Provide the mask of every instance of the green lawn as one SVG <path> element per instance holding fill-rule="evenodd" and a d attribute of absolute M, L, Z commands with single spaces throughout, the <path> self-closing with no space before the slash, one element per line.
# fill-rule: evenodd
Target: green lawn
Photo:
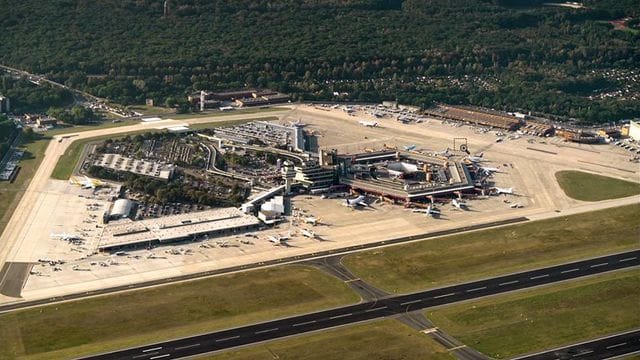
<path fill-rule="evenodd" d="M 49 138 L 43 137 L 38 139 L 28 141 L 20 146 L 26 152 L 19 164 L 21 168 L 14 183 L 4 181 L 0 183 L 0 234 L 1 234 L 25 191 L 42 160 L 46 149 L 49 143 Z"/>
<path fill-rule="evenodd" d="M 352 254 L 345 257 L 342 262 L 362 279 L 390 292 L 410 292 L 450 284 L 560 263 L 616 252 L 640 248 L 639 236 L 640 232 L 640 204 L 521 224 L 446 237 L 429 239 L 419 242 Z"/>
<path fill-rule="evenodd" d="M 194 118 L 209 117 L 213 117 L 235 115 L 251 114 L 255 113 L 270 112 L 288 110 L 287 108 L 283 107 L 269 107 L 267 108 L 249 108 L 236 110 L 225 112 L 201 113 L 175 114 L 167 115 L 166 118 L 175 119 L 175 120 L 184 119 Z"/>
<path fill-rule="evenodd" d="M 82 125 L 58 128 L 46 131 L 46 135 L 51 137 L 57 135 L 87 131 L 103 129 L 120 127 L 125 126 L 134 125 L 140 122 L 139 120 L 124 120 L 114 123 L 112 120 L 108 119 L 99 124 L 91 125 Z"/>
<path fill-rule="evenodd" d="M 196 124 L 190 124 L 189 127 L 190 129 L 197 130 L 211 128 L 226 126 L 231 126 L 249 122 L 256 121 L 269 121 L 278 120 L 278 117 L 270 116 L 271 117 L 245 119 L 235 120 L 219 121 L 211 122 Z"/>
<path fill-rule="evenodd" d="M 469 302 L 443 307 L 428 311 L 427 315 L 436 325 L 466 344 L 494 358 L 509 358 L 515 355 L 549 349 L 640 327 L 640 312 L 637 311 L 640 304 L 640 270 L 635 269 L 605 274 L 596 277 Z"/>
<path fill-rule="evenodd" d="M 640 183 L 636 183 L 593 174 L 577 171 L 558 171 L 555 175 L 559 184 L 567 196 L 577 200 L 588 201 L 598 201 L 626 197 L 640 194 Z"/>
<path fill-rule="evenodd" d="M 158 115 L 171 115 L 175 114 L 175 109 L 168 108 L 164 107 L 155 106 L 139 105 L 133 105 L 126 107 L 130 110 L 135 111 L 141 113 L 145 116 Z"/>
<path fill-rule="evenodd" d="M 427 360 L 454 359 L 443 346 L 437 343 L 426 335 L 410 328 L 395 320 L 383 320 L 374 322 L 349 326 L 310 335 L 304 335 L 253 346 L 234 351 L 226 352 L 204 358 L 211 360 L 269 360 L 278 359 L 283 360 L 292 359 L 319 360 L 332 359 L 351 360 L 416 359 Z"/>
<path fill-rule="evenodd" d="M 0 358 L 57 359 L 69 358 L 185 336 L 349 304 L 356 303 L 360 299 L 344 283 L 314 269 L 301 266 L 281 266 L 272 268 L 240 273 L 106 296 L 35 308 L 0 315 Z"/>

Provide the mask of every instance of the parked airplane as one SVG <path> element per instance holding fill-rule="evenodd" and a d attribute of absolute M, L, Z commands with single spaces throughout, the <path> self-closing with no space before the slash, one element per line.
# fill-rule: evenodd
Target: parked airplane
<path fill-rule="evenodd" d="M 414 144 L 405 146 L 404 145 L 404 149 L 407 151 L 411 151 L 415 150 L 417 146 Z"/>
<path fill-rule="evenodd" d="M 433 154 L 445 157 L 451 157 L 452 155 L 449 150 L 449 148 L 446 149 L 442 151 L 436 152 Z"/>
<path fill-rule="evenodd" d="M 471 155 L 467 157 L 471 162 L 476 163 L 484 161 L 483 157 L 483 153 L 479 153 L 481 154 L 476 154 L 475 156 L 471 156 Z"/>
<path fill-rule="evenodd" d="M 302 229 L 302 235 L 309 238 L 313 239 L 317 239 L 319 238 L 315 233 L 313 230 L 307 229 Z"/>
<path fill-rule="evenodd" d="M 360 124 L 367 127 L 376 127 L 378 126 L 378 122 L 364 121 L 359 121 Z"/>
<path fill-rule="evenodd" d="M 290 236 L 290 232 L 285 235 L 278 235 L 280 234 L 274 235 L 276 236 L 272 235 L 267 236 L 268 240 L 274 244 L 274 246 L 291 246 L 286 242 L 289 240 Z"/>
<path fill-rule="evenodd" d="M 414 209 L 413 212 L 420 213 L 425 213 L 427 216 L 432 217 L 436 217 L 440 215 L 440 211 L 433 206 L 433 204 L 428 204 L 430 205 L 426 208 L 428 209 Z"/>
<path fill-rule="evenodd" d="M 91 179 L 86 176 L 82 178 L 73 177 L 69 180 L 71 184 L 82 186 L 80 187 L 84 189 L 90 189 L 88 188 L 94 189 L 96 188 L 105 185 L 99 180 L 95 179 Z"/>
<path fill-rule="evenodd" d="M 491 167 L 480 167 L 480 170 L 484 172 L 485 174 L 489 175 L 495 172 L 500 172 L 500 170 L 499 168 Z"/>
<path fill-rule="evenodd" d="M 303 219 L 305 223 L 310 224 L 315 226 L 316 225 L 320 222 L 320 219 L 316 218 L 312 216 L 311 216 L 303 218 Z"/>
<path fill-rule="evenodd" d="M 345 201 L 344 205 L 348 207 L 355 208 L 362 206 L 363 207 L 369 207 L 369 204 L 365 202 L 365 196 L 361 195 L 354 199 L 345 199 Z"/>
<path fill-rule="evenodd" d="M 497 194 L 495 195 L 506 194 L 513 194 L 513 189 L 512 187 L 508 188 L 493 187 L 492 190 Z"/>
<path fill-rule="evenodd" d="M 81 240 L 81 237 L 77 235 L 73 234 L 65 233 L 67 232 L 59 233 L 53 233 L 53 232 L 49 234 L 50 238 L 56 238 L 68 241 L 73 240 Z"/>
<path fill-rule="evenodd" d="M 457 199 L 453 199 L 452 204 L 455 207 L 462 210 L 467 208 L 467 204 L 466 203 L 462 201 Z"/>

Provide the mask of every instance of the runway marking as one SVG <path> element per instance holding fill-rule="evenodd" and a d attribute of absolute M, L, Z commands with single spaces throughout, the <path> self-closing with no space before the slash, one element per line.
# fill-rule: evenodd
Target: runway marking
<path fill-rule="evenodd" d="M 608 265 L 608 263 L 601 263 L 599 264 L 591 265 L 590 268 L 592 268 L 604 266 Z"/>
<path fill-rule="evenodd" d="M 234 336 L 221 339 L 216 339 L 215 342 L 222 342 L 235 339 L 240 338 L 239 334 L 238 336 Z"/>
<path fill-rule="evenodd" d="M 311 324 L 317 322 L 314 320 L 312 321 L 310 321 L 301 323 L 293 324 L 292 326 L 294 327 L 306 325 Z"/>
<path fill-rule="evenodd" d="M 438 328 L 436 327 L 428 329 L 427 329 L 420 331 L 425 334 L 429 334 L 435 332 L 439 331 L 438 330 Z"/>
<path fill-rule="evenodd" d="M 506 282 L 504 283 L 500 283 L 499 286 L 504 286 L 514 284 L 519 282 L 519 280 L 515 280 L 513 281 Z"/>
<path fill-rule="evenodd" d="M 196 343 L 198 344 L 194 344 L 180 347 L 177 347 L 173 350 L 180 350 L 189 348 L 193 347 L 197 347 L 200 346 L 200 343 Z"/>
<path fill-rule="evenodd" d="M 365 310 L 364 312 L 370 312 L 375 311 L 386 308 L 386 306 L 381 306 L 383 307 L 379 307 Z"/>
<path fill-rule="evenodd" d="M 144 350 L 142 350 L 143 354 L 145 352 L 148 352 L 162 349 L 162 347 L 154 347 L 156 348 L 151 348 Z"/>
<path fill-rule="evenodd" d="M 628 257 L 630 258 L 625 258 L 618 261 L 621 262 L 629 261 L 637 259 L 637 257 Z"/>
<path fill-rule="evenodd" d="M 459 345 L 461 346 L 457 346 L 452 348 L 446 349 L 449 351 L 453 351 L 463 348 L 468 347 L 465 345 Z"/>
<path fill-rule="evenodd" d="M 280 329 L 278 328 L 274 328 L 265 330 L 257 331 L 256 330 L 255 334 L 258 334 L 270 332 L 275 331 Z"/>
<path fill-rule="evenodd" d="M 586 351 L 585 351 L 581 353 L 573 355 L 573 357 L 577 357 L 589 354 L 595 352 L 592 350 L 588 350 Z"/>
<path fill-rule="evenodd" d="M 403 306 L 415 303 L 422 302 L 422 299 L 418 300 L 417 300 L 401 303 L 400 306 Z"/>
<path fill-rule="evenodd" d="M 354 278 L 356 279 L 351 279 L 343 281 L 346 283 L 357 281 L 361 280 L 358 278 Z"/>
<path fill-rule="evenodd" d="M 537 279 L 551 276 L 548 274 L 543 274 L 545 275 L 540 275 L 532 277 L 529 278 L 533 280 Z"/>
<path fill-rule="evenodd" d="M 610 349 L 626 345 L 627 343 L 628 342 L 623 342 L 618 344 L 607 346 L 606 349 Z"/>
<path fill-rule="evenodd" d="M 467 292 L 472 292 L 486 289 L 488 287 L 484 286 L 486 287 L 480 287 L 468 290 L 465 291 Z"/>
<path fill-rule="evenodd" d="M 435 299 L 447 297 L 455 295 L 457 293 L 453 292 L 455 293 L 450 293 L 446 294 L 433 297 L 433 299 Z"/>
<path fill-rule="evenodd" d="M 166 357 L 168 357 L 171 355 L 169 354 L 165 354 L 156 356 L 150 358 L 151 360 L 158 359 Z"/>
<path fill-rule="evenodd" d="M 133 359 L 145 357 L 150 356 L 152 356 L 159 353 L 157 352 L 150 352 L 152 353 L 147 353 L 139 355 L 133 356 Z"/>
<path fill-rule="evenodd" d="M 347 313 L 349 314 L 345 314 L 329 317 L 329 319 L 335 319 L 345 317 L 352 316 L 353 314 L 351 313 Z"/>
<path fill-rule="evenodd" d="M 560 272 L 563 273 L 568 273 L 577 271 L 581 270 L 579 268 L 575 268 L 573 269 L 567 270 Z"/>

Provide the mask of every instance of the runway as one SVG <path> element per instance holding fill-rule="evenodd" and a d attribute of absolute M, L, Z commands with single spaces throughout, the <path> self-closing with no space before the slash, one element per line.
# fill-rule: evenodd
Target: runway
<path fill-rule="evenodd" d="M 512 360 L 546 360 L 565 359 L 588 360 L 598 360 L 607 359 L 640 352 L 640 328 L 632 331 L 605 337 L 594 340 L 534 354 L 520 357 Z"/>
<path fill-rule="evenodd" d="M 284 337 L 380 318 L 401 314 L 417 310 L 543 285 L 640 265 L 640 249 L 628 252 L 601 257 L 550 267 L 523 272 L 420 292 L 370 301 L 334 309 L 277 320 L 221 331 L 88 357 L 86 359 L 110 360 L 115 359 L 169 359 L 186 357 Z M 604 349 L 596 348 L 593 354 L 600 355 L 596 352 L 609 350 L 605 345 Z"/>

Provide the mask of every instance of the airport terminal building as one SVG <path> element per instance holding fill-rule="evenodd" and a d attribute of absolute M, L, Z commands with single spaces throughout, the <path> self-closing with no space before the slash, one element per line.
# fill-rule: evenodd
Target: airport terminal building
<path fill-rule="evenodd" d="M 257 218 L 246 214 L 235 208 L 224 208 L 137 221 L 124 219 L 107 224 L 99 240 L 98 251 L 108 252 L 131 248 L 143 248 L 187 240 L 193 240 L 203 237 L 209 237 L 226 236 L 255 230 L 262 224 Z"/>

